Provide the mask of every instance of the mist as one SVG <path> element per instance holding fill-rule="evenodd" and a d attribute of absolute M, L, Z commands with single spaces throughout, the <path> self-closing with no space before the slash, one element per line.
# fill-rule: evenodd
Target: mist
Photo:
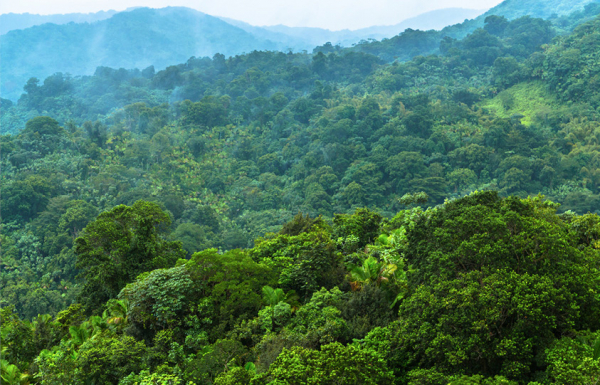
<path fill-rule="evenodd" d="M 112 9 L 119 11 L 142 5 L 147 7 L 186 6 L 209 14 L 236 19 L 258 26 L 282 24 L 293 27 L 316 27 L 334 30 L 366 28 L 375 25 L 389 25 L 396 24 L 406 19 L 431 10 L 454 7 L 476 9 L 486 9 L 499 4 L 500 0 L 434 0 L 425 2 L 417 0 L 394 1 L 390 0 L 348 0 L 343 3 L 333 0 L 282 1 L 260 0 L 250 2 L 242 0 L 225 0 L 221 1 L 207 0 L 149 0 L 140 5 L 139 1 L 129 0 L 120 1 L 114 0 L 77 1 L 63 0 L 52 1 L 44 0 L 34 0 L 26 2 L 1 2 L 0 13 L 23 13 L 50 14 L 79 12 L 86 13 Z"/>

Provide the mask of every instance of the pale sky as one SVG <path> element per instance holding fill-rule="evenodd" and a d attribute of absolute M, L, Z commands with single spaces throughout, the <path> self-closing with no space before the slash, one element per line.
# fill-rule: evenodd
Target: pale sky
<path fill-rule="evenodd" d="M 302 26 L 328 28 L 333 30 L 346 29 L 356 29 L 376 25 L 392 25 L 406 19 L 431 10 L 454 7 L 477 9 L 487 9 L 499 4 L 503 0 L 299 0 L 146 0 L 0 0 L 0 13 L 32 13 L 36 14 L 87 13 L 113 9 L 119 11 L 129 7 L 142 6 L 157 8 L 169 6 L 186 6 L 212 15 L 232 18 L 260 26 L 281 24 L 297 27 Z"/>

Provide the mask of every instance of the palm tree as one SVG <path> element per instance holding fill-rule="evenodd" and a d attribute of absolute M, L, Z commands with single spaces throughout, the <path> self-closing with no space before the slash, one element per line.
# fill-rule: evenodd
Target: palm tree
<path fill-rule="evenodd" d="M 291 289 L 287 294 L 281 288 L 275 289 L 269 286 L 264 286 L 262 289 L 263 296 L 263 300 L 267 306 L 273 307 L 281 302 L 285 302 L 292 306 L 292 310 L 296 310 L 300 305 L 299 301 L 299 297 L 295 291 Z"/>
<path fill-rule="evenodd" d="M 596 361 L 600 360 L 600 337 L 598 337 L 595 341 L 593 345 L 592 359 L 595 361 Z"/>
<path fill-rule="evenodd" d="M 127 317 L 129 306 L 129 302 L 125 299 L 121 300 L 115 299 L 110 299 L 107 304 L 107 309 L 103 312 L 103 317 L 108 325 L 118 325 L 123 326 L 128 323 L 128 317 Z"/>
<path fill-rule="evenodd" d="M 41 314 L 37 316 L 37 318 L 33 321 L 34 329 L 39 330 L 43 328 L 47 325 L 52 321 L 52 316 L 49 314 Z"/>
<path fill-rule="evenodd" d="M 283 289 L 277 288 L 279 289 L 274 289 L 269 286 L 264 286 L 262 289 L 263 297 L 263 301 L 269 306 L 273 307 L 279 303 L 279 302 L 284 301 L 286 297 Z"/>
<path fill-rule="evenodd" d="M 104 330 L 108 328 L 108 324 L 106 320 L 99 316 L 91 316 L 89 320 L 91 326 L 93 330 L 92 332 L 93 336 L 94 336 L 100 333 Z"/>
<path fill-rule="evenodd" d="M 73 344 L 77 347 L 81 346 L 84 343 L 90 338 L 89 323 L 84 321 L 80 326 L 69 326 L 69 332 L 71 336 L 71 340 Z"/>
<path fill-rule="evenodd" d="M 391 230 L 390 234 L 381 234 L 375 241 L 374 249 L 378 251 L 383 259 L 387 262 L 397 264 L 401 259 L 402 250 L 406 247 L 406 230 L 402 228 Z"/>
<path fill-rule="evenodd" d="M 16 365 L 9 364 L 9 362 L 5 360 L 0 360 L 0 376 L 2 384 L 11 385 L 24 385 L 28 383 L 29 376 L 27 374 L 21 373 Z"/>
<path fill-rule="evenodd" d="M 357 290 L 370 283 L 374 283 L 378 286 L 385 282 L 389 282 L 390 278 L 392 278 L 398 267 L 394 264 L 387 264 L 383 262 L 380 262 L 375 258 L 371 256 L 364 260 L 362 266 L 355 266 L 350 269 L 350 282 L 353 290 Z"/>
<path fill-rule="evenodd" d="M 382 234 L 376 239 L 375 244 L 379 246 L 389 247 L 391 248 L 395 248 L 399 242 L 399 238 L 401 234 L 401 229 L 395 229 L 397 230 L 393 230 L 390 234 Z"/>

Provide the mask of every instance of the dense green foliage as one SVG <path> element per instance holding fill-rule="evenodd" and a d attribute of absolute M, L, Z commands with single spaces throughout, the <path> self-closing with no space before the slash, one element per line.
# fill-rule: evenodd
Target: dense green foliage
<path fill-rule="evenodd" d="M 540 198 L 500 198 L 497 192 L 478 192 L 425 211 L 418 207 L 401 211 L 389 220 L 365 209 L 336 217 L 332 225 L 299 214 L 284 229 L 302 229 L 302 233 L 269 233 L 251 249 L 220 252 L 214 248 L 195 253 L 189 260 L 181 259 L 172 267 L 152 270 L 130 279 L 118 296 L 98 307 L 103 315 L 88 316 L 83 306 L 75 304 L 55 316 L 41 315 L 31 321 L 21 321 L 9 306 L 2 309 L 3 378 L 20 378 L 8 383 L 75 384 L 183 383 L 248 384 L 447 384 L 586 384 L 599 375 L 600 259 L 600 217 L 595 214 L 555 214 L 558 205 Z M 105 217 L 129 208 L 121 205 L 86 227 L 77 243 L 89 238 Z M 318 264 L 323 253 L 332 256 Z"/>
<path fill-rule="evenodd" d="M 485 25 L 462 39 L 445 38 L 439 46 L 440 55 L 420 56 L 406 62 L 385 63 L 385 56 L 365 53 L 367 47 L 389 54 L 387 43 L 370 43 L 348 49 L 324 45 L 311 54 L 259 52 L 233 57 L 194 58 L 160 72 L 98 68 L 94 76 L 73 78 L 57 73 L 42 82 L 31 78 L 17 104 L 2 101 L 2 122 L 11 132 L 0 137 L 2 172 L 1 297 L 2 381 L 11 384 L 507 384 L 592 384 L 600 377 L 600 174 L 598 66 L 600 21 L 578 13 L 563 17 L 559 28 L 542 19 L 487 16 Z"/>
<path fill-rule="evenodd" d="M 80 301 L 89 310 L 99 309 L 104 302 L 117 296 L 123 287 L 144 272 L 171 266 L 185 254 L 178 243 L 164 241 L 160 234 L 169 228 L 171 218 L 156 204 L 138 200 L 132 207 L 121 205 L 99 215 L 97 219 L 86 226 L 83 234 L 75 240 L 74 250 L 77 260 L 76 267 L 81 271 L 85 284 L 80 294 Z"/>
<path fill-rule="evenodd" d="M 157 203 L 169 216 L 168 238 L 180 241 L 188 255 L 209 247 L 228 249 L 251 246 L 256 238 L 290 220 L 299 211 L 328 218 L 366 205 L 389 217 L 402 207 L 397 197 L 424 190 L 433 205 L 478 189 L 490 188 L 522 196 L 541 192 L 563 205 L 561 210 L 597 211 L 600 178 L 596 171 L 596 92 L 593 67 L 595 63 L 597 20 L 592 21 L 541 49 L 557 33 L 548 22 L 525 17 L 512 22 L 490 16 L 485 27 L 462 40 L 444 40 L 441 56 L 419 57 L 407 63 L 385 65 L 376 57 L 350 50 L 310 55 L 260 52 L 229 58 L 195 59 L 159 72 L 98 68 L 95 76 L 76 79 L 57 74 L 40 83 L 33 79 L 25 85 L 26 93 L 17 104 L 3 103 L 2 125 L 15 133 L 2 137 L 4 220 L 3 297 L 27 317 L 58 311 L 73 301 L 79 290 L 72 243 L 82 228 L 98 214 L 120 204 L 131 205 L 141 199 Z M 567 59 L 579 68 L 568 73 L 561 69 Z M 122 286 L 121 282 L 104 300 L 114 297 Z M 41 113 L 52 116 L 29 119 Z"/>

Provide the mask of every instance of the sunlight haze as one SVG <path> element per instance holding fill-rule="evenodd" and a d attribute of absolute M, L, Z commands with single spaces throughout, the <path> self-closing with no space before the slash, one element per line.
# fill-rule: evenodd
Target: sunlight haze
<path fill-rule="evenodd" d="M 487 9 L 499 4 L 500 0 L 434 0 L 425 2 L 417 0 L 396 1 L 392 0 L 347 0 L 343 2 L 336 0 L 279 1 L 267 0 L 250 1 L 242 0 L 223 0 L 219 1 L 209 0 L 150 0 L 142 2 L 133 0 L 76 0 L 32 0 L 20 2 L 0 2 L 0 13 L 60 14 L 65 13 L 87 13 L 113 9 L 119 11 L 132 7 L 143 6 L 158 8 L 170 6 L 186 6 L 213 15 L 236 19 L 255 25 L 276 25 L 281 24 L 294 27 L 317 27 L 335 30 L 364 28 L 375 25 L 392 25 L 414 16 L 436 9 L 455 7 L 474 9 Z"/>

